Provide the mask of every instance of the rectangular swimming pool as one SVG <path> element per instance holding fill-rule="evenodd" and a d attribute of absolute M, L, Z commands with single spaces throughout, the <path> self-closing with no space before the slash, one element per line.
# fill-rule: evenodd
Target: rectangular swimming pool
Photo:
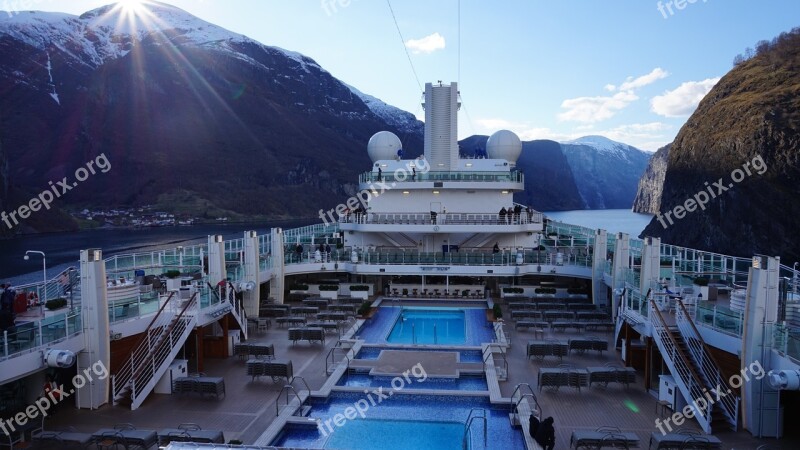
<path fill-rule="evenodd" d="M 382 347 L 362 346 L 354 358 L 365 360 L 377 360 L 382 350 L 407 350 L 433 352 L 448 351 L 453 351 L 459 353 L 459 361 L 466 363 L 482 363 L 482 355 L 480 350 L 437 350 L 425 348 Z"/>
<path fill-rule="evenodd" d="M 418 309 L 403 308 L 386 340 L 390 343 L 406 344 L 464 345 L 466 336 L 465 315 L 462 309 L 440 310 Z"/>
<path fill-rule="evenodd" d="M 312 398 L 308 403 L 312 408 L 309 416 L 320 421 L 320 426 L 287 425 L 272 442 L 272 446 L 321 449 L 386 450 L 462 450 L 462 439 L 465 433 L 465 423 L 473 408 L 483 409 L 487 419 L 487 449 L 506 450 L 525 447 L 521 430 L 511 428 L 508 418 L 509 407 L 492 405 L 486 397 L 411 395 L 396 394 L 367 409 L 364 418 L 357 416 L 351 420 L 340 421 L 338 427 L 332 419 L 338 415 L 344 416 L 346 408 L 352 408 L 357 401 L 367 398 L 367 394 L 335 392 L 328 399 Z M 468 448 L 484 448 L 483 420 L 474 420 L 468 434 Z M 331 427 L 325 426 L 325 420 Z"/>
<path fill-rule="evenodd" d="M 371 344 L 436 345 L 479 346 L 483 343 L 492 342 L 494 337 L 493 328 L 486 318 L 486 308 L 452 307 L 409 307 L 383 306 L 378 309 L 378 313 L 363 326 L 356 335 L 357 339 L 362 339 Z"/>
<path fill-rule="evenodd" d="M 461 374 L 461 376 L 454 378 L 439 378 L 429 377 L 423 381 L 416 381 L 405 386 L 405 389 L 422 389 L 445 390 L 476 391 L 488 391 L 487 381 L 484 374 Z M 374 376 L 363 372 L 351 371 L 343 375 L 337 383 L 337 386 L 342 386 L 372 388 L 382 387 L 387 388 L 391 388 L 391 382 L 394 377 L 388 376 Z"/>

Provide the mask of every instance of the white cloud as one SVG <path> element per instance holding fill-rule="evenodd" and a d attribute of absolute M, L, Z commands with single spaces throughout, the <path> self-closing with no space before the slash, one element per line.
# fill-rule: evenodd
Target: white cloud
<path fill-rule="evenodd" d="M 605 90 L 611 92 L 615 91 L 616 90 L 616 86 L 612 84 L 606 84 L 604 87 Z"/>
<path fill-rule="evenodd" d="M 670 73 L 658 67 L 647 74 L 636 78 L 628 77 L 625 82 L 620 85 L 618 89 L 624 91 L 638 89 L 653 83 L 656 81 L 667 77 Z"/>
<path fill-rule="evenodd" d="M 626 91 L 617 93 L 612 96 L 582 97 L 564 100 L 561 105 L 562 108 L 567 110 L 558 115 L 559 120 L 566 121 L 573 121 L 585 123 L 593 123 L 608 119 L 614 116 L 618 111 L 623 109 L 631 103 L 639 98 L 631 91 Z"/>
<path fill-rule="evenodd" d="M 667 117 L 680 117 L 690 115 L 696 108 L 699 103 L 721 78 L 719 77 L 706 79 L 701 81 L 692 81 L 683 83 L 677 88 L 671 91 L 667 91 L 662 95 L 654 97 L 651 101 L 651 111 L 659 115 Z"/>
<path fill-rule="evenodd" d="M 445 49 L 445 38 L 437 32 L 432 34 L 419 39 L 410 39 L 405 42 L 406 47 L 412 50 L 412 53 L 418 54 L 421 53 L 431 53 L 437 50 Z"/>
<path fill-rule="evenodd" d="M 591 125 L 581 125 L 564 130 L 555 130 L 544 127 L 537 127 L 532 125 L 499 118 L 489 118 L 475 120 L 479 133 L 488 135 L 500 129 L 508 129 L 514 132 L 524 141 L 543 139 L 558 141 L 570 141 L 590 134 L 604 136 L 610 139 L 627 144 L 649 151 L 654 151 L 672 141 L 675 133 L 672 125 L 661 122 L 638 123 L 626 124 L 608 129 L 596 129 Z"/>

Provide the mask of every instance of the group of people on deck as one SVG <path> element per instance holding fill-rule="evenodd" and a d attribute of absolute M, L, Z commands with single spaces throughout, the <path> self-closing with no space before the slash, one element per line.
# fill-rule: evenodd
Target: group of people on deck
<path fill-rule="evenodd" d="M 0 331 L 15 332 L 15 324 L 16 314 L 14 306 L 16 296 L 16 292 L 10 283 L 0 284 Z"/>
<path fill-rule="evenodd" d="M 522 218 L 522 205 L 517 204 L 512 207 L 507 208 L 503 207 L 499 212 L 499 223 L 504 224 L 511 224 L 513 223 L 518 224 L 523 223 Z M 528 205 L 525 209 L 527 219 L 527 223 L 531 223 L 534 210 Z"/>

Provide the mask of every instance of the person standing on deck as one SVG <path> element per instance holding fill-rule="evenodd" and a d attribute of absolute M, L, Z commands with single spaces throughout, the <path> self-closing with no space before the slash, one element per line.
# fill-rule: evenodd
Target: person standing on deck
<path fill-rule="evenodd" d="M 554 450 L 555 434 L 553 425 L 554 419 L 551 417 L 547 417 L 540 425 L 538 428 L 535 439 L 538 444 L 542 446 L 544 450 Z"/>

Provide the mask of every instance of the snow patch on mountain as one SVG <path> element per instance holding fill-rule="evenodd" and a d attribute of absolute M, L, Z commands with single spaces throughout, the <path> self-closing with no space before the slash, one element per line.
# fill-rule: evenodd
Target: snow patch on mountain
<path fill-rule="evenodd" d="M 364 102 L 373 113 L 391 125 L 395 126 L 399 130 L 408 133 L 422 132 L 423 128 L 423 123 L 417 119 L 413 114 L 390 105 L 375 97 L 364 93 L 356 88 L 345 83 L 345 85 L 358 97 Z"/>
<path fill-rule="evenodd" d="M 628 152 L 636 152 L 647 153 L 635 147 L 609 139 L 603 136 L 595 135 L 589 135 L 568 141 L 560 142 L 564 145 L 579 145 L 591 147 L 600 153 L 611 155 L 624 159 L 628 159 Z"/>

